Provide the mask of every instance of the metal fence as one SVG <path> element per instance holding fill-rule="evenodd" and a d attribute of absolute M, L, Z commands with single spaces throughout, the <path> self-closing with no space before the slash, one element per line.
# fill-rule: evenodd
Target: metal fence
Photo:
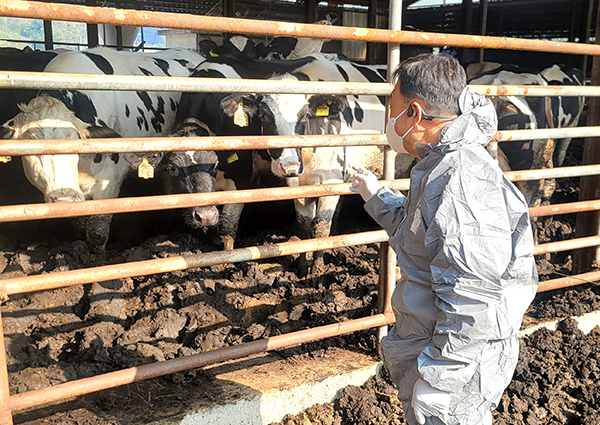
<path fill-rule="evenodd" d="M 379 314 L 268 338 L 202 353 L 127 369 L 10 396 L 5 351 L 0 349 L 0 424 L 12 424 L 12 412 L 31 408 L 110 388 L 214 363 L 287 347 L 328 337 L 390 324 L 394 321 L 390 300 L 395 278 L 395 255 L 390 248 L 384 230 L 362 233 L 144 261 L 0 280 L 0 294 L 4 297 L 16 294 L 123 278 L 169 272 L 219 264 L 262 259 L 368 243 L 381 243 Z M 231 33 L 305 37 L 390 43 L 388 76 L 399 61 L 398 44 L 441 45 L 478 48 L 495 48 L 592 55 L 600 55 L 600 46 L 595 45 L 506 38 L 400 31 L 401 2 L 393 0 L 390 5 L 390 30 L 339 27 L 135 11 L 10 0 L 0 3 L 0 16 L 72 21 L 89 23 L 201 30 Z M 72 89 L 222 92 L 364 94 L 388 95 L 392 88 L 391 84 L 291 82 L 255 80 L 223 80 L 150 77 L 110 76 L 71 74 L 65 75 L 19 72 L 0 72 L 0 88 Z M 30 141 L 25 144 L 13 139 L 0 142 L 0 156 L 72 153 L 142 152 L 184 150 L 254 149 L 292 147 L 386 145 L 383 135 L 355 135 L 351 136 L 254 136 L 242 137 L 87 139 L 84 147 L 74 140 Z M 69 204 L 41 204 L 0 206 L 0 222 L 178 208 L 207 205 L 256 202 L 275 200 L 351 194 L 349 183 L 287 188 L 276 188 L 204 194 L 194 194 L 100 200 Z M 565 96 L 600 96 L 600 87 L 476 86 L 485 95 Z M 499 132 L 495 138 L 497 142 L 546 138 L 600 136 L 600 127 L 509 131 Z M 507 172 L 512 181 L 590 175 L 600 175 L 600 164 L 587 166 Z M 530 210 L 532 217 L 600 210 L 600 200 L 538 207 Z M 586 238 L 536 245 L 535 255 L 600 245 L 600 235 Z M 600 279 L 600 271 L 540 283 L 540 292 Z M 385 155 L 384 182 L 399 189 L 408 190 L 408 179 L 394 180 L 394 161 L 388 150 Z M 4 346 L 4 335 L 0 331 L 0 346 Z"/>

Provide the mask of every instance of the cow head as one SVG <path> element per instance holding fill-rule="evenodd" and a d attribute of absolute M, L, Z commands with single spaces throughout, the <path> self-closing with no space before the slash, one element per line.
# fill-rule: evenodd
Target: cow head
<path fill-rule="evenodd" d="M 26 139 L 76 139 L 83 138 L 82 133 L 87 129 L 86 136 L 90 134 L 90 129 L 59 101 L 47 96 L 38 96 L 30 101 L 28 105 L 18 105 L 21 111 L 16 117 L 9 121 L 3 131 L 3 138 Z M 67 155 L 37 155 L 23 156 L 22 160 L 25 174 L 29 181 L 44 194 L 45 202 L 60 202 L 85 200 L 85 198 L 79 186 L 78 169 L 79 155 L 71 154 Z"/>
<path fill-rule="evenodd" d="M 216 179 L 219 172 L 217 154 L 213 151 L 188 151 L 184 152 L 170 152 L 165 155 L 166 172 L 162 176 L 166 187 L 166 191 L 170 193 L 207 193 L 216 191 Z M 219 212 L 216 206 L 203 206 L 186 209 L 184 213 L 184 221 L 193 228 L 204 228 L 217 225 L 219 220 Z M 190 118 L 180 125 L 173 135 L 177 137 L 197 137 L 215 135 L 204 123 Z"/>
<path fill-rule="evenodd" d="M 241 108 L 247 116 L 248 126 L 254 126 L 253 134 L 270 135 L 294 135 L 293 127 L 294 123 L 286 120 L 280 106 L 272 96 L 256 94 L 233 94 L 221 100 L 221 107 L 224 113 L 235 120 L 235 116 Z M 297 177 L 303 173 L 303 165 L 299 148 L 286 148 L 284 149 L 271 149 L 267 151 L 271 159 L 271 172 L 280 177 Z"/>

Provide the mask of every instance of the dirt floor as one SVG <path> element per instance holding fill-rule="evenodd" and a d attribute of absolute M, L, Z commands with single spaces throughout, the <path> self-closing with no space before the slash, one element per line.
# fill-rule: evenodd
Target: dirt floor
<path fill-rule="evenodd" d="M 299 257 L 287 257 L 104 282 L 9 297 L 2 307 L 11 393 L 20 393 L 134 366 L 207 351 L 280 334 L 371 315 L 377 310 L 378 246 L 370 245 L 332 250 L 324 254 L 325 268 L 317 274 L 304 275 Z M 495 415 L 495 424 L 596 424 L 600 413 L 598 382 L 599 330 L 583 336 L 567 319 L 557 332 L 542 330 L 524 339 L 518 370 Z M 85 243 L 72 238 L 71 224 L 66 220 L 3 224 L 0 234 L 0 277 L 6 278 L 90 267 L 101 263 L 112 264 L 204 252 L 216 249 L 202 233 L 183 232 L 172 213 L 116 214 L 105 259 L 90 254 Z M 111 390 L 81 398 L 69 404 L 17 414 L 15 424 L 148 424 L 148 406 L 158 407 L 163 415 L 177 417 L 177 403 L 185 403 L 186 394 L 210 396 L 210 377 L 199 370 L 171 375 L 143 385 L 160 388 L 136 404 L 131 399 L 131 391 Z M 347 387 L 337 402 L 314 406 L 302 414 L 284 419 L 281 424 L 403 424 L 403 416 L 392 387 L 384 374 L 370 380 L 362 387 Z M 240 226 L 237 247 L 294 240 L 292 202 L 247 205 Z M 525 324 L 577 315 L 600 309 L 600 287 L 591 284 L 539 294 L 525 317 Z M 318 356 L 342 346 L 378 357 L 375 329 L 283 350 L 275 354 L 291 362 L 297 357 Z M 339 234 L 377 229 L 376 225 L 364 212 L 358 196 L 345 197 L 332 233 Z M 541 242 L 574 238 L 574 214 L 540 220 Z M 571 252 L 538 257 L 540 281 L 571 273 Z M 561 179 L 555 194 L 556 203 L 577 200 L 578 179 Z M 127 402 L 132 417 L 115 419 L 110 413 Z M 581 144 L 573 143 L 570 156 L 580 154 Z M 150 183 L 144 189 L 149 194 L 159 190 Z M 12 180 L 11 187 L 24 183 Z"/>

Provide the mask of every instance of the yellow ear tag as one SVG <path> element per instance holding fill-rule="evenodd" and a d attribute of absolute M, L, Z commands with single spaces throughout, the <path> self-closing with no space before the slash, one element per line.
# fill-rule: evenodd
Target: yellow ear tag
<path fill-rule="evenodd" d="M 0 156 L 0 162 L 5 163 L 11 162 L 12 158 L 11 156 Z"/>
<path fill-rule="evenodd" d="M 209 50 L 209 55 L 212 57 L 219 57 L 219 54 L 216 53 L 211 50 L 210 52 Z"/>
<path fill-rule="evenodd" d="M 329 107 L 326 105 L 324 104 L 317 107 L 316 112 L 316 116 L 328 116 L 329 114 Z"/>
<path fill-rule="evenodd" d="M 243 109 L 243 105 L 241 102 L 238 104 L 238 108 L 234 114 L 234 124 L 235 124 L 240 127 L 244 127 L 248 126 L 248 117 L 244 110 Z"/>
<path fill-rule="evenodd" d="M 138 169 L 138 177 L 141 178 L 145 179 L 149 179 L 154 177 L 154 170 L 153 166 L 149 163 L 146 157 L 143 157 L 142 162 L 139 166 Z"/>
<path fill-rule="evenodd" d="M 237 154 L 238 153 L 234 153 L 227 158 L 227 163 L 231 163 L 237 161 L 239 158 Z"/>

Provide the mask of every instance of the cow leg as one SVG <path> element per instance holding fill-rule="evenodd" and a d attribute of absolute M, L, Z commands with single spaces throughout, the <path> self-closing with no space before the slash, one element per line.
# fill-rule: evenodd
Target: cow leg
<path fill-rule="evenodd" d="M 224 250 L 233 250 L 238 228 L 240 217 L 244 207 L 244 204 L 231 204 L 229 205 L 225 205 L 224 204 L 220 221 L 219 234 L 221 240 L 223 244 Z"/>
<path fill-rule="evenodd" d="M 316 238 L 329 237 L 333 218 L 340 196 L 328 196 L 319 198 L 317 208 L 316 215 L 312 223 L 312 237 Z M 324 268 L 323 251 L 316 251 L 313 256 L 313 262 L 311 270 L 312 273 L 318 273 L 323 271 Z"/>
<path fill-rule="evenodd" d="M 313 198 L 301 198 L 294 200 L 296 215 L 296 221 L 297 235 L 302 239 L 309 239 L 312 235 L 312 224 L 316 214 L 317 199 Z M 313 257 L 313 252 L 308 252 L 299 256 L 298 267 L 301 274 L 306 275 L 308 274 L 311 268 Z"/>
<path fill-rule="evenodd" d="M 99 215 L 89 216 L 86 227 L 86 234 L 90 251 L 96 254 L 104 254 L 106 244 L 108 240 L 112 218 L 112 214 L 107 214 L 103 215 Z"/>

